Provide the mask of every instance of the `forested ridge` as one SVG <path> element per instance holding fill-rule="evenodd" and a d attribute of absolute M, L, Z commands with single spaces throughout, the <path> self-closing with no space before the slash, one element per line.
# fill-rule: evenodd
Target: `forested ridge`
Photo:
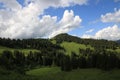
<path fill-rule="evenodd" d="M 62 71 L 70 71 L 74 69 L 89 68 L 96 68 L 107 71 L 116 68 L 120 68 L 120 57 L 116 55 L 120 53 L 119 53 L 115 51 L 110 51 L 106 49 L 110 49 L 113 50 L 120 49 L 120 44 L 114 41 L 102 40 L 88 39 L 84 39 L 73 36 L 66 34 L 60 34 L 51 39 L 14 39 L 4 38 L 0 38 L 0 46 L 1 46 L 18 49 L 36 49 L 39 51 L 35 52 L 30 51 L 28 55 L 25 55 L 23 52 L 15 50 L 15 51 L 4 50 L 0 55 L 0 68 L 2 68 L 6 70 L 11 70 L 17 72 L 21 74 L 25 74 L 25 72 L 34 68 L 48 66 L 53 67 L 51 66 L 56 66 L 60 67 Z M 92 50 L 88 48 L 84 50 L 85 49 L 79 49 L 79 53 L 71 52 L 71 55 L 66 55 L 66 50 L 62 47 L 59 45 L 63 42 L 74 42 L 78 44 L 90 45 L 95 49 L 93 50 Z M 53 40 L 57 42 L 53 44 L 52 42 Z"/>
<path fill-rule="evenodd" d="M 69 35 L 65 33 L 65 34 L 58 35 L 53 38 L 57 41 L 58 44 L 63 42 L 64 41 L 71 42 L 75 42 L 81 44 L 90 45 L 97 49 L 97 48 L 101 49 L 99 48 L 108 49 L 106 48 L 112 49 L 116 49 L 119 45 L 120 47 L 120 44 L 118 44 L 119 40 L 118 42 L 114 41 L 110 41 L 102 39 L 84 39 L 74 36 Z"/>
<path fill-rule="evenodd" d="M 23 40 L 19 39 L 15 39 L 5 38 L 0 38 L 0 44 L 1 46 L 5 46 L 11 48 L 24 48 L 22 49 L 28 48 L 37 49 L 44 48 L 42 49 L 50 47 L 52 48 L 56 48 L 54 47 L 58 48 L 62 48 L 58 45 L 61 43 L 65 41 L 68 42 L 75 42 L 79 44 L 91 45 L 93 47 L 97 49 L 97 48 L 110 49 L 117 49 L 115 48 L 120 47 L 119 40 L 117 41 L 111 41 L 100 39 L 84 39 L 77 37 L 69 35 L 65 33 L 63 34 L 58 35 L 51 39 L 40 39 L 42 38 L 38 39 L 21 39 Z M 51 40 L 56 40 L 56 44 L 52 44 Z"/>

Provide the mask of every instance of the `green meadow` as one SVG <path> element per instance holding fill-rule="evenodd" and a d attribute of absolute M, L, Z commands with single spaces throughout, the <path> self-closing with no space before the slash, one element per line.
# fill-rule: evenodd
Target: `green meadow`
<path fill-rule="evenodd" d="M 71 54 L 71 52 L 76 52 L 74 53 L 79 54 L 79 49 L 84 49 L 84 50 L 88 48 L 91 48 L 89 49 L 94 50 L 94 48 L 89 45 L 87 45 L 87 46 L 83 44 L 79 44 L 74 42 L 62 42 L 61 45 L 64 49 L 65 47 L 66 53 L 67 54 Z"/>
<path fill-rule="evenodd" d="M 38 66 L 30 69 L 26 69 L 30 71 L 25 71 L 25 74 L 20 74 L 15 71 L 3 70 L 5 69 L 0 68 L 0 80 L 120 80 L 120 69 L 116 69 L 116 68 L 109 71 L 105 71 L 100 69 L 92 68 L 81 69 L 77 69 L 70 71 L 66 72 L 68 71 L 63 71 L 59 68 L 61 67 L 53 67 L 53 64 L 50 68 L 50 66 Z M 91 45 L 79 44 L 75 42 L 65 42 L 65 41 L 60 44 L 61 48 L 62 47 L 66 50 L 65 54 L 71 55 L 71 52 L 76 52 L 74 53 L 79 54 L 79 49 L 87 50 L 85 49 L 89 48 L 89 49 L 94 51 L 95 49 Z M 18 49 L 10 48 L 2 46 L 0 46 L 0 52 L 1 54 L 4 50 L 8 50 L 13 52 L 13 51 L 17 50 L 21 52 L 25 53 L 26 56 L 30 51 L 34 52 L 38 52 L 40 50 L 34 49 Z M 117 52 L 117 55 L 120 56 L 120 49 L 118 48 L 114 50 L 110 49 L 107 49 L 107 51 L 110 51 Z M 54 40 L 51 42 L 54 44 L 56 44 L 56 41 Z M 22 67 L 21 69 L 23 69 Z"/>
<path fill-rule="evenodd" d="M 35 52 L 39 52 L 39 50 L 33 49 L 15 49 L 6 47 L 0 46 L 0 55 L 3 51 L 8 50 L 12 52 L 15 52 L 13 51 L 17 50 L 24 53 L 26 56 L 30 51 Z"/>
<path fill-rule="evenodd" d="M 61 71 L 59 67 L 42 67 L 44 68 L 33 69 L 29 71 L 26 72 L 26 75 L 22 75 L 14 72 L 11 72 L 3 70 L 0 69 L 0 80 L 120 80 L 120 69 L 116 69 L 109 71 L 104 71 L 97 69 L 92 68 L 90 69 L 91 68 L 87 69 L 81 69 L 73 70 L 69 72 L 67 72 Z"/>
<path fill-rule="evenodd" d="M 67 72 L 61 71 L 59 67 L 43 67 L 45 68 L 34 69 L 27 72 L 27 75 L 33 76 L 37 78 L 39 79 L 37 80 L 119 80 L 120 78 L 120 70 L 115 69 L 107 72 L 105 71 L 104 71 L 97 69 L 81 69 L 73 70 L 69 72 Z"/>

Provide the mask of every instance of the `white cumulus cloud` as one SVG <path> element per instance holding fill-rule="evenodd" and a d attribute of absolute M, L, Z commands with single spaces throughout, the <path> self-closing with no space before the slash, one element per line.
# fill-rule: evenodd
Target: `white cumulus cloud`
<path fill-rule="evenodd" d="M 120 28 L 116 25 L 111 26 L 113 27 L 108 27 L 101 30 L 96 33 L 95 38 L 106 39 L 112 40 L 116 40 L 120 39 Z"/>
<path fill-rule="evenodd" d="M 93 38 L 93 36 L 88 34 L 84 34 L 83 33 L 82 38 L 89 38 L 87 39 L 92 38 Z"/>
<path fill-rule="evenodd" d="M 105 15 L 101 15 L 101 21 L 104 22 L 109 22 L 120 23 L 120 8 L 119 10 L 115 10 L 115 12 L 113 13 L 106 13 Z"/>
<path fill-rule="evenodd" d="M 3 4 L 2 6 L 6 9 L 0 9 L 0 37 L 21 38 L 30 38 L 43 37 L 47 36 L 48 37 L 52 37 L 60 33 L 68 32 L 73 29 L 80 26 L 80 24 L 82 21 L 82 19 L 78 16 L 76 16 L 72 10 L 68 11 L 69 10 L 65 10 L 63 15 L 62 19 L 58 21 L 58 17 L 56 16 L 44 15 L 44 10 L 50 7 L 56 7 L 54 8 L 63 7 L 67 7 L 72 6 L 77 4 L 80 5 L 87 4 L 87 2 L 88 0 L 54 0 L 25 0 L 24 6 L 22 6 L 16 1 L 18 0 L 0 0 L 0 3 L 4 3 Z M 38 16 L 43 15 L 41 18 Z"/>
<path fill-rule="evenodd" d="M 114 0 L 114 2 L 120 2 L 120 0 Z"/>
<path fill-rule="evenodd" d="M 111 26 L 104 28 L 103 29 L 98 31 L 95 35 L 91 35 L 85 34 L 81 37 L 85 38 L 89 38 L 102 39 L 112 40 L 116 40 L 120 39 L 120 27 L 116 26 L 118 25 L 115 25 Z"/>
<path fill-rule="evenodd" d="M 91 29 L 85 32 L 86 33 L 90 33 L 94 31 L 94 29 Z"/>
<path fill-rule="evenodd" d="M 74 16 L 74 13 L 71 9 L 70 11 L 66 10 L 64 13 L 63 17 L 58 23 L 56 26 L 57 26 L 50 36 L 48 37 L 52 37 L 56 35 L 61 33 L 65 33 L 68 32 L 74 28 L 79 27 L 81 22 L 82 22 L 82 19 L 78 16 Z"/>

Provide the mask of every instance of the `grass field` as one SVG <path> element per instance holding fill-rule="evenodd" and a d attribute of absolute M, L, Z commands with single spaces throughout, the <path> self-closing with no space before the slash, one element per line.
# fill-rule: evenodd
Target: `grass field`
<path fill-rule="evenodd" d="M 53 68 L 49 67 L 45 67 L 45 68 L 34 69 L 27 72 L 28 75 L 40 76 L 53 75 L 61 72 L 60 68 L 56 67 L 51 67 Z"/>
<path fill-rule="evenodd" d="M 115 51 L 119 53 L 120 53 L 120 49 L 116 49 Z"/>
<path fill-rule="evenodd" d="M 39 79 L 37 80 L 120 80 L 120 70 L 116 70 L 118 69 L 110 71 L 107 72 L 96 69 L 82 69 L 74 70 L 70 72 L 64 72 L 59 70 L 61 69 L 57 67 L 47 68 L 49 67 L 45 68 L 35 69 L 27 72 L 27 75 L 34 76 L 35 76 Z"/>
<path fill-rule="evenodd" d="M 94 48 L 89 45 L 87 45 L 87 46 L 83 44 L 79 44 L 74 42 L 64 42 L 60 44 L 62 45 L 60 46 L 64 47 L 67 53 L 65 54 L 71 54 L 72 51 L 76 53 L 77 55 L 79 53 L 79 49 L 83 49 L 90 48 L 92 50 L 94 50 Z"/>
<path fill-rule="evenodd" d="M 52 40 L 50 41 L 54 44 L 56 44 L 56 40 Z"/>
<path fill-rule="evenodd" d="M 0 80 L 120 80 L 120 69 L 115 69 L 111 71 L 104 71 L 97 69 L 81 69 L 73 70 L 69 72 L 67 72 L 61 71 L 59 67 L 42 67 L 44 68 L 34 69 L 26 72 L 26 75 L 22 75 L 17 73 L 12 72 L 11 74 L 11 72 L 0 69 Z"/>
<path fill-rule="evenodd" d="M 0 47 L 0 55 L 4 50 L 8 50 L 13 52 L 13 51 L 17 50 L 26 54 L 27 55 L 30 51 L 34 52 L 38 52 L 38 50 L 34 49 L 17 49 L 9 48 L 1 46 Z"/>

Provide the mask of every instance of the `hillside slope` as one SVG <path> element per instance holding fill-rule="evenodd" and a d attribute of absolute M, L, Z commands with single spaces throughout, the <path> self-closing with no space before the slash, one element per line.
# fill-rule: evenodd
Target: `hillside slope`
<path fill-rule="evenodd" d="M 80 54 L 79 49 L 84 49 L 84 50 L 88 48 L 92 50 L 94 50 L 94 48 L 89 45 L 79 44 L 75 42 L 63 42 L 60 44 L 62 48 L 63 47 L 66 51 L 66 54 L 69 54 L 69 56 L 72 52 L 76 52 L 74 53 L 79 54 L 79 52 Z"/>
<path fill-rule="evenodd" d="M 27 72 L 28 75 L 30 75 L 38 77 L 38 80 L 119 80 L 120 78 L 119 73 L 120 75 L 120 70 L 114 70 L 107 72 L 102 71 L 97 69 L 82 69 L 74 70 L 70 72 L 66 72 L 60 71 L 60 69 L 56 67 L 49 68 L 49 67 L 47 68 L 34 69 L 32 70 Z"/>
<path fill-rule="evenodd" d="M 90 45 L 95 48 L 99 48 L 97 49 L 101 48 L 108 49 L 106 48 L 111 49 L 115 49 L 119 46 L 120 48 L 120 44 L 119 44 L 115 41 L 111 41 L 100 39 L 83 39 L 75 36 L 71 36 L 71 35 L 64 33 L 66 34 L 60 34 L 54 37 L 53 40 L 56 40 L 56 43 L 59 44 L 65 41 L 68 42 L 75 42 L 80 44 L 89 45 Z"/>
<path fill-rule="evenodd" d="M 64 33 L 66 34 L 60 34 L 51 39 L 51 41 L 53 44 L 57 44 L 64 48 L 65 49 L 67 54 L 70 54 L 72 52 L 79 53 L 79 49 L 83 49 L 90 48 L 91 50 L 95 50 L 93 49 L 98 50 L 105 50 L 112 51 L 120 53 L 120 44 L 119 44 L 115 41 L 111 41 L 100 39 L 101 40 L 93 39 L 83 39 L 75 36 L 71 36 L 71 35 Z"/>
<path fill-rule="evenodd" d="M 34 53 L 35 52 L 39 52 L 39 50 L 35 49 L 20 49 L 10 48 L 2 46 L 0 46 L 0 54 L 4 52 L 2 51 L 8 50 L 12 52 L 16 51 L 16 50 L 21 52 L 27 55 L 30 51 Z"/>

